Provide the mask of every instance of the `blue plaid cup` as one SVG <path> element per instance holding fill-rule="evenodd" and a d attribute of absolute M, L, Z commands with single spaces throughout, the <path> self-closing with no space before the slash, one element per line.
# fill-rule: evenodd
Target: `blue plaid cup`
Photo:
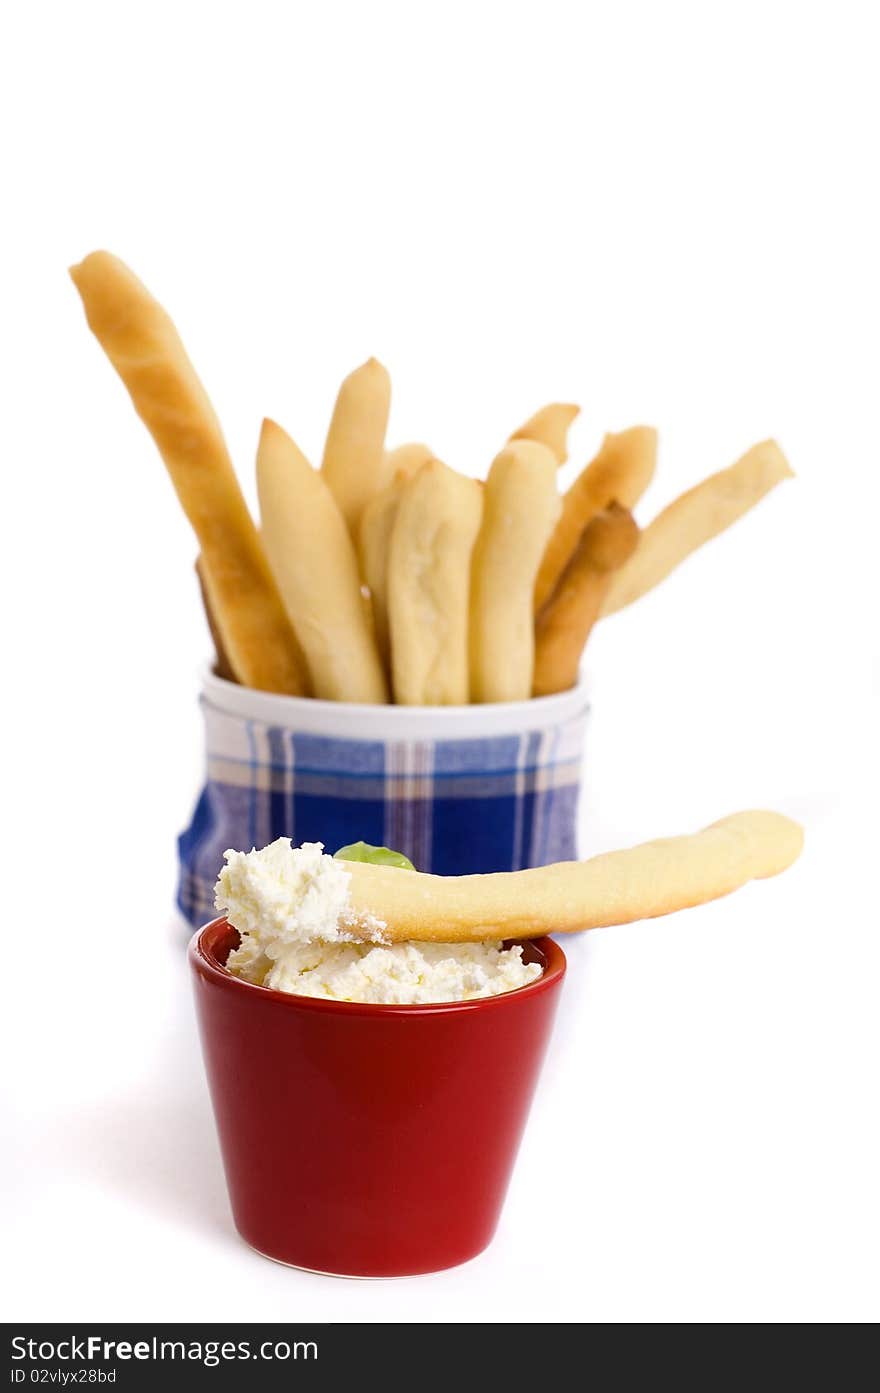
<path fill-rule="evenodd" d="M 577 857 L 576 833 L 586 702 L 583 684 L 563 694 L 517 703 L 434 708 L 355 705 L 273 695 L 231 684 L 211 673 L 205 676 L 201 701 L 206 731 L 206 779 L 190 823 L 179 839 L 178 906 L 194 927 L 213 917 L 213 889 L 226 850 L 260 847 L 283 835 L 294 842 L 321 841 L 329 851 L 358 840 L 399 849 L 421 870 L 447 875 L 512 870 Z"/>

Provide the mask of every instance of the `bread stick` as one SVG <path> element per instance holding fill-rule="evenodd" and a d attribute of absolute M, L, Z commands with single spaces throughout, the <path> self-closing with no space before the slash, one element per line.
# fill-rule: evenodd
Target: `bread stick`
<path fill-rule="evenodd" d="M 94 252 L 70 270 L 92 330 L 127 389 L 136 410 L 156 442 L 186 514 L 200 542 L 204 578 L 223 645 L 239 683 L 260 689 L 287 694 L 305 694 L 308 682 L 302 655 L 285 612 L 255 527 L 238 484 L 218 420 L 169 316 L 124 263 L 107 252 Z"/>
<path fill-rule="evenodd" d="M 542 561 L 535 588 L 534 604 L 537 613 L 550 596 L 586 525 L 594 515 L 615 501 L 631 511 L 651 481 L 656 464 L 657 432 L 650 427 L 635 427 L 620 433 L 607 435 L 598 453 L 576 479 L 564 496 L 561 515 Z"/>
<path fill-rule="evenodd" d="M 388 562 L 391 538 L 400 498 L 403 481 L 394 480 L 370 500 L 363 510 L 358 530 L 358 558 L 361 578 L 370 591 L 376 643 L 386 672 L 390 672 L 390 634 L 388 610 Z"/>
<path fill-rule="evenodd" d="M 533 695 L 542 696 L 570 689 L 576 683 L 581 656 L 615 571 L 632 555 L 638 542 L 639 530 L 630 513 L 613 502 L 609 508 L 595 516 L 585 528 L 580 540 L 554 591 L 536 618 Z"/>
<path fill-rule="evenodd" d="M 391 384 L 387 371 L 375 358 L 371 358 L 343 381 L 338 394 L 327 436 L 321 469 L 352 536 L 356 536 L 356 530 L 364 506 L 391 478 L 384 447 L 390 406 Z"/>
<path fill-rule="evenodd" d="M 201 557 L 196 560 L 195 568 L 204 610 L 215 651 L 214 673 L 225 680 L 235 682 L 236 678 L 219 629 L 205 579 L 204 568 Z"/>
<path fill-rule="evenodd" d="M 411 477 L 422 464 L 426 463 L 433 457 L 433 453 L 427 445 L 419 442 L 410 442 L 385 452 L 385 473 L 390 481 Z"/>
<path fill-rule="evenodd" d="M 523 439 L 510 442 L 493 461 L 485 487 L 483 517 L 472 560 L 470 640 L 470 693 L 472 702 L 500 702 L 526 700 L 531 694 L 534 660 L 533 590 L 538 566 L 562 506 L 556 483 L 557 463 L 548 445 Z"/>
<path fill-rule="evenodd" d="M 420 443 L 409 443 L 385 453 L 386 472 L 391 471 L 391 482 L 372 497 L 363 509 L 356 536 L 361 578 L 370 591 L 372 617 L 377 645 L 386 673 L 390 674 L 390 638 L 388 616 L 387 577 L 389 547 L 402 483 L 434 456 L 429 447 Z"/>
<path fill-rule="evenodd" d="M 568 457 L 567 436 L 569 430 L 581 409 L 575 404 L 552 403 L 536 411 L 526 422 L 511 434 L 510 441 L 529 440 L 544 444 L 550 449 L 559 465 L 564 464 Z"/>
<path fill-rule="evenodd" d="M 780 814 L 766 810 L 736 813 L 695 834 L 659 840 L 592 858 L 514 872 L 444 877 L 366 863 L 344 863 L 351 875 L 350 896 L 353 919 L 368 915 L 383 922 L 386 939 L 447 942 L 530 938 L 630 922 L 665 915 L 724 896 L 751 880 L 778 875 L 797 859 L 804 841 L 801 826 Z"/>
<path fill-rule="evenodd" d="M 731 466 L 709 477 L 679 497 L 658 515 L 643 532 L 632 558 L 614 577 L 603 602 L 602 615 L 610 614 L 630 604 L 662 581 L 693 552 L 733 524 L 785 478 L 793 477 L 793 472 L 776 442 L 768 440 L 755 446 Z"/>
<path fill-rule="evenodd" d="M 399 704 L 432 705 L 460 704 L 468 702 L 468 624 L 471 555 L 482 513 L 482 489 L 476 481 L 463 476 L 434 459 L 403 484 L 391 538 L 387 585 L 394 698 Z"/>
<path fill-rule="evenodd" d="M 386 683 L 364 605 L 354 547 L 341 514 L 322 475 L 313 469 L 290 437 L 272 420 L 263 423 L 257 458 L 257 478 L 264 542 L 288 613 L 304 649 L 316 696 L 323 699 L 376 704 L 388 701 Z"/>

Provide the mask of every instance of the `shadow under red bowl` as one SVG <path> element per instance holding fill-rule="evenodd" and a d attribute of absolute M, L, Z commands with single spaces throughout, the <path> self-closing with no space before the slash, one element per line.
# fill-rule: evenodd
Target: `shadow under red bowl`
<path fill-rule="evenodd" d="M 219 918 L 194 934 L 189 951 L 202 1045 L 235 1223 L 245 1241 L 264 1255 L 290 1265 L 336 1275 L 384 1277 L 420 1274 L 460 1264 L 484 1250 L 495 1230 L 551 1031 L 565 968 L 564 952 L 547 937 L 524 943 L 524 959 L 542 964 L 542 977 L 517 991 L 473 1001 L 407 1006 L 339 1002 L 282 993 L 250 984 L 230 974 L 223 965 L 239 934 Z"/>

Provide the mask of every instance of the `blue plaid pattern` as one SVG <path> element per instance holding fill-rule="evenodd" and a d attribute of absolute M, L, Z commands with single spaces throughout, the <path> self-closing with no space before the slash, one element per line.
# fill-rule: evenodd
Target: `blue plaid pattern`
<path fill-rule="evenodd" d="M 213 889 L 226 849 L 260 847 L 283 835 L 295 842 L 321 841 L 330 852 L 357 839 L 403 851 L 418 869 L 444 875 L 518 869 L 576 857 L 577 806 L 580 783 L 584 714 L 546 729 L 479 738 L 386 741 L 328 738 L 273 726 L 222 711 L 202 698 L 207 740 L 207 777 L 189 826 L 178 839 L 180 872 L 177 901 L 183 914 L 195 927 L 214 916 Z"/>

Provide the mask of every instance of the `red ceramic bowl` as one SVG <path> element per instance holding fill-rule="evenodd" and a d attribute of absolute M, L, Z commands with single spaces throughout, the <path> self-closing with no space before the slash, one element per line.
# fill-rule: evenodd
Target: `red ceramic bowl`
<path fill-rule="evenodd" d="M 485 1248 L 494 1233 L 552 1027 L 565 967 L 563 951 L 549 938 L 525 944 L 524 959 L 541 963 L 545 971 L 537 981 L 511 993 L 467 1002 L 406 1006 L 348 1003 L 296 996 L 249 984 L 225 971 L 224 963 L 239 934 L 219 918 L 194 934 L 189 951 L 203 1051 L 236 1227 L 245 1241 L 264 1255 L 293 1266 L 334 1275 L 392 1277 L 435 1271 L 467 1261 Z"/>

